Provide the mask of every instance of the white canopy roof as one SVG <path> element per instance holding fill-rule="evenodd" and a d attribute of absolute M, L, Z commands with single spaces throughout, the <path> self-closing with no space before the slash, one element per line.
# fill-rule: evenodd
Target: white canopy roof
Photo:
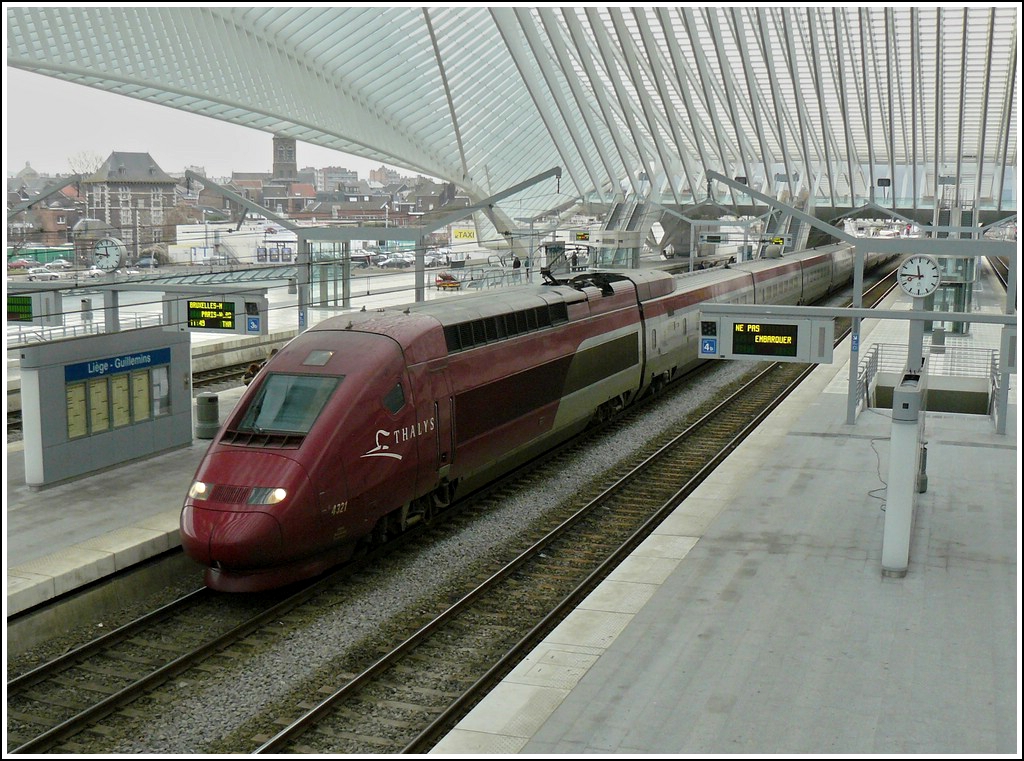
<path fill-rule="evenodd" d="M 634 194 L 667 204 L 687 204 L 706 197 L 705 170 L 736 178 L 773 197 L 788 186 L 788 197 L 812 196 L 819 206 L 856 207 L 873 201 L 880 186 L 906 207 L 930 206 L 946 191 L 983 207 L 1015 210 L 1018 137 L 1018 4 L 987 6 L 737 7 L 375 7 L 8 7 L 8 65 L 355 154 L 455 182 L 477 201 L 557 166 L 563 173 L 516 195 L 516 214 L 531 217 L 580 199 L 608 201 Z M 718 184 L 715 199 L 730 202 L 736 189 Z"/>

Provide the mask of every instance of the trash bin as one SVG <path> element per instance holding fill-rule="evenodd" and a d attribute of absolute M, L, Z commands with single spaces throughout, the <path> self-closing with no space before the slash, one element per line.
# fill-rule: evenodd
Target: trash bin
<path fill-rule="evenodd" d="M 217 393 L 204 392 L 197 395 L 197 409 L 195 437 L 202 439 L 213 439 L 219 427 L 219 401 Z"/>

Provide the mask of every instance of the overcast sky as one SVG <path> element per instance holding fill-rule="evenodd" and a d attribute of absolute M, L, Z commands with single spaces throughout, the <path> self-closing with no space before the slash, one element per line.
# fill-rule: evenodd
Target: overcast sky
<path fill-rule="evenodd" d="M 71 173 L 68 158 L 86 153 L 97 155 L 103 161 L 114 151 L 149 153 L 163 171 L 176 174 L 187 166 L 204 167 L 209 177 L 227 177 L 233 172 L 269 172 L 272 168 L 272 134 L 111 93 L 4 66 L 4 176 L 16 175 L 28 161 L 35 170 L 43 174 Z M 361 180 L 382 164 L 297 141 L 298 167 L 340 166 L 356 170 Z"/>

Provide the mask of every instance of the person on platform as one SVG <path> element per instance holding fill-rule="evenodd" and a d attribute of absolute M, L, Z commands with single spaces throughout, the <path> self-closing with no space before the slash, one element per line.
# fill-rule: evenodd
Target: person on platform
<path fill-rule="evenodd" d="M 261 364 L 257 363 L 251 363 L 243 375 L 243 381 L 245 385 L 249 385 L 261 368 Z"/>

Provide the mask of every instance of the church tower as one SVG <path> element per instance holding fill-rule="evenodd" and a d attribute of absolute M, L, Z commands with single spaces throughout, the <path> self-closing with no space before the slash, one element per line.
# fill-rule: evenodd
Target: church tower
<path fill-rule="evenodd" d="M 277 180 L 295 180 L 297 176 L 296 139 L 275 135 L 273 139 L 273 172 L 272 179 Z"/>

